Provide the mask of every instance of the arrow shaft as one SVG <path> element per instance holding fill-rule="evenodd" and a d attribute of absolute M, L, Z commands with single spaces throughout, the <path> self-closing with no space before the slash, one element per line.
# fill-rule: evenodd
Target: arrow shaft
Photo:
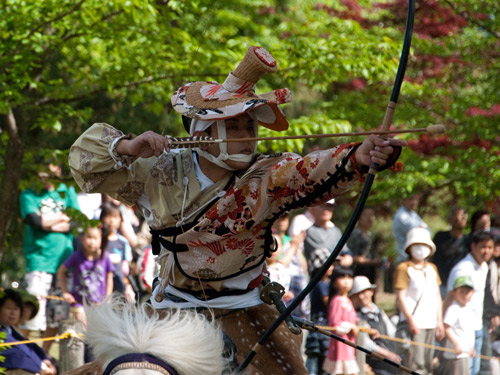
<path fill-rule="evenodd" d="M 434 125 L 427 128 L 404 129 L 384 130 L 363 131 L 355 132 L 334 133 L 324 134 L 310 134 L 283 136 L 261 137 L 235 138 L 233 139 L 216 139 L 209 137 L 168 137 L 170 144 L 172 148 L 179 147 L 196 147 L 202 144 L 220 143 L 241 142 L 269 141 L 274 140 L 312 139 L 357 136 L 372 135 L 380 135 L 384 136 L 390 134 L 419 133 L 441 134 L 446 130 L 443 125 Z M 392 119 L 392 105 L 384 119 L 384 123 L 389 124 Z"/>

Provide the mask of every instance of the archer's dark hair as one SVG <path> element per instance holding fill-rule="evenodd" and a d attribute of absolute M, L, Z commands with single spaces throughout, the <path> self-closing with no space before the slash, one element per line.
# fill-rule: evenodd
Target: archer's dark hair
<path fill-rule="evenodd" d="M 6 289 L 2 291 L 0 291 L 1 298 L 0 296 L 0 309 L 4 305 L 7 300 L 11 300 L 14 301 L 19 308 L 20 310 L 20 316 L 22 316 L 23 308 L 23 302 L 20 294 L 14 290 L 12 289 Z"/>

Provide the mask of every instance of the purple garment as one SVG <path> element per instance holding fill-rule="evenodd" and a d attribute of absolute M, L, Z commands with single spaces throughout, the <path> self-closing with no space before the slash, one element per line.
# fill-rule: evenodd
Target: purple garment
<path fill-rule="evenodd" d="M 104 255 L 103 259 L 90 260 L 85 257 L 82 251 L 75 251 L 64 263 L 65 267 L 73 270 L 73 286 L 71 293 L 77 302 L 74 306 L 82 306 L 83 299 L 90 303 L 100 303 L 106 295 L 106 286 L 107 274 L 114 271 L 114 267 L 107 252 Z"/>

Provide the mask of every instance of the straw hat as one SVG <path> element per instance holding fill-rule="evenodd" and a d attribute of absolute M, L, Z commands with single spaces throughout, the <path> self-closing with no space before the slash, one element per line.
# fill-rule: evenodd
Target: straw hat
<path fill-rule="evenodd" d="M 375 289 L 377 285 L 371 283 L 367 277 L 365 276 L 355 276 L 353 282 L 353 286 L 349 293 L 349 296 L 356 294 L 368 289 Z"/>
<path fill-rule="evenodd" d="M 436 247 L 434 243 L 431 239 L 430 233 L 426 228 L 417 227 L 419 228 L 414 228 L 409 231 L 406 236 L 406 241 L 404 245 L 405 252 L 409 253 L 408 252 L 409 246 L 416 244 L 423 244 L 428 246 L 432 249 L 429 257 L 433 255 L 436 250 Z"/>
<path fill-rule="evenodd" d="M 230 73 L 223 84 L 212 81 L 190 82 L 176 90 L 170 99 L 174 109 L 181 114 L 189 118 L 205 121 L 228 119 L 252 111 L 259 124 L 273 130 L 280 131 L 288 129 L 288 122 L 278 105 L 290 102 L 292 97 L 291 91 L 285 88 L 258 95 L 255 94 L 255 85 L 263 74 L 277 72 L 277 63 L 271 54 L 262 47 L 249 46 L 243 59 L 234 71 Z"/>

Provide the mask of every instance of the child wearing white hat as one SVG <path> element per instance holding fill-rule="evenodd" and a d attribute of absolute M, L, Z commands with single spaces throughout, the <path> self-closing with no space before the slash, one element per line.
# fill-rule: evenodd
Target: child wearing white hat
<path fill-rule="evenodd" d="M 353 286 L 349 294 L 352 302 L 355 308 L 359 319 L 368 323 L 371 329 L 377 331 L 371 333 L 365 340 L 365 347 L 375 353 L 377 353 L 395 362 L 400 363 L 402 358 L 396 353 L 397 348 L 395 342 L 380 337 L 380 335 L 395 337 L 396 328 L 385 312 L 381 309 L 373 302 L 373 298 L 376 285 L 371 283 L 368 277 L 360 275 L 354 277 Z M 401 373 L 397 368 L 375 358 L 369 356 L 365 359 L 376 375 L 395 375 Z"/>
<path fill-rule="evenodd" d="M 429 231 L 423 228 L 414 228 L 407 233 L 404 249 L 409 256 L 408 260 L 400 263 L 396 269 L 394 287 L 396 291 L 396 301 L 400 314 L 400 321 L 398 325 L 398 331 L 406 330 L 409 334 L 411 341 L 416 341 L 432 346 L 435 339 L 439 340 L 443 337 L 442 304 L 439 287 L 441 283 L 436 266 L 427 260 L 437 249 L 431 239 Z M 403 355 L 403 364 L 411 368 L 420 374 L 424 375 L 433 373 L 432 363 L 434 349 L 423 346 L 411 346 Z"/>

